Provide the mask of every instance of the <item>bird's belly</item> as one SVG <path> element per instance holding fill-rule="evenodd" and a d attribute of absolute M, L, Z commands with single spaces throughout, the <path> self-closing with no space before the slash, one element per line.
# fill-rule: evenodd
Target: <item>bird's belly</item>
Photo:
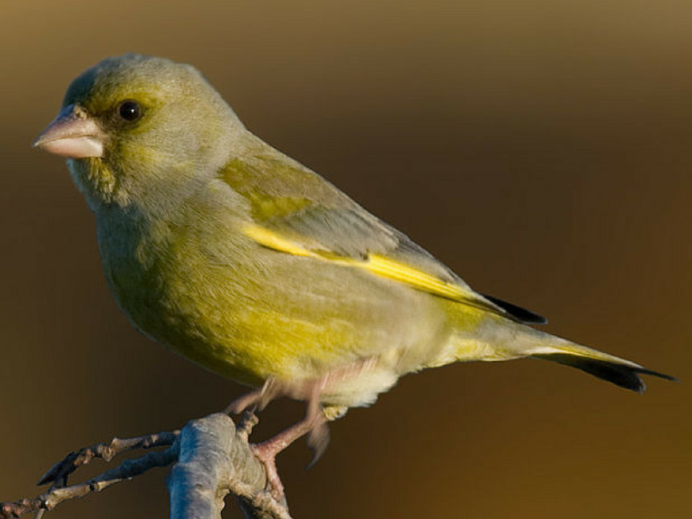
<path fill-rule="evenodd" d="M 235 310 L 244 303 L 240 297 L 235 298 L 231 289 L 227 295 L 217 283 L 213 290 L 206 289 L 198 271 L 158 265 L 148 268 L 136 261 L 122 261 L 105 269 L 113 295 L 118 305 L 137 329 L 148 337 L 200 366 L 218 374 L 244 384 L 254 386 L 261 385 L 271 374 L 262 358 L 267 358 L 267 351 L 259 351 L 249 340 L 253 334 L 250 326 L 241 319 L 242 313 Z"/>
<path fill-rule="evenodd" d="M 284 380 L 312 380 L 368 359 L 377 359 L 376 369 L 364 370 L 335 384 L 329 391 L 329 401 L 341 405 L 363 405 L 372 402 L 377 394 L 391 387 L 401 374 L 421 368 L 449 338 L 447 319 L 434 298 L 388 281 L 378 282 L 370 274 L 325 264 L 307 264 L 318 260 L 284 255 L 275 261 L 280 253 L 267 250 L 268 260 L 254 254 L 252 264 L 241 261 L 218 265 L 197 251 L 187 250 L 184 262 L 173 254 L 157 254 L 153 261 L 144 261 L 136 253 L 114 261 L 104 257 L 104 270 L 118 305 L 141 332 L 204 368 L 241 383 L 256 386 L 273 377 Z"/>

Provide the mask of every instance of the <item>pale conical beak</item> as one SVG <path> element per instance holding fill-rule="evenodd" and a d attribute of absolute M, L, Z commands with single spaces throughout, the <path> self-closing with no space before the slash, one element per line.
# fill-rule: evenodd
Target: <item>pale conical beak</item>
<path fill-rule="evenodd" d="M 73 105 L 68 105 L 62 109 L 58 115 L 36 139 L 33 145 L 51 153 L 68 158 L 78 159 L 92 157 L 103 157 L 105 135 L 94 120 L 90 118 L 83 108 Z"/>

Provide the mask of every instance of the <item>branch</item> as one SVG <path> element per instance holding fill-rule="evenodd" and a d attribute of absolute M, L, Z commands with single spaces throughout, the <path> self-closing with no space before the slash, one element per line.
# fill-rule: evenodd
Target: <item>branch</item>
<path fill-rule="evenodd" d="M 167 466 L 177 458 L 177 446 L 173 446 L 164 451 L 152 452 L 136 459 L 126 460 L 117 467 L 106 472 L 81 484 L 65 487 L 55 488 L 33 499 L 24 499 L 14 502 L 0 503 L 0 518 L 16 518 L 28 513 L 37 512 L 42 509 L 51 510 L 64 501 L 83 497 L 91 493 L 99 492 L 114 484 L 131 479 L 153 468 Z"/>
<path fill-rule="evenodd" d="M 163 432 L 127 439 L 113 438 L 109 443 L 101 442 L 69 454 L 61 461 L 52 466 L 39 480 L 38 485 L 43 485 L 67 478 L 71 474 L 81 466 L 89 464 L 93 459 L 100 458 L 107 462 L 111 461 L 115 456 L 128 451 L 139 449 L 146 449 L 173 445 L 179 434 L 178 430 L 171 432 Z"/>
<path fill-rule="evenodd" d="M 183 429 L 179 438 L 180 454 L 178 462 L 171 470 L 167 483 L 170 495 L 171 519 L 218 519 L 224 506 L 224 498 L 230 493 L 236 497 L 247 519 L 290 519 L 286 506 L 274 500 L 265 488 L 267 484 L 266 472 L 263 465 L 254 455 L 247 440 L 247 433 L 242 427 L 237 431 L 231 419 L 226 414 L 214 414 L 205 418 L 188 423 Z"/>
<path fill-rule="evenodd" d="M 291 519 L 286 504 L 277 502 L 266 489 L 267 479 L 264 465 L 255 457 L 248 441 L 248 434 L 257 421 L 254 415 L 247 415 L 237 430 L 232 420 L 225 414 L 213 414 L 204 418 L 191 421 L 181 431 L 165 432 L 128 439 L 115 438 L 107 443 L 98 443 L 71 453 L 52 467 L 41 479 L 39 484 L 53 483 L 49 490 L 36 498 L 0 503 L 0 519 L 16 518 L 28 513 L 48 511 L 65 501 L 82 497 L 105 489 L 114 484 L 131 479 L 153 468 L 166 466 L 176 461 L 167 479 L 171 505 L 170 518 L 175 519 L 220 519 L 225 497 L 230 493 L 235 497 L 246 519 Z M 80 467 L 99 457 L 107 462 L 120 453 L 137 449 L 168 446 L 167 450 L 151 452 L 138 458 L 126 460 L 119 465 L 83 483 L 67 486 L 67 478 Z"/>

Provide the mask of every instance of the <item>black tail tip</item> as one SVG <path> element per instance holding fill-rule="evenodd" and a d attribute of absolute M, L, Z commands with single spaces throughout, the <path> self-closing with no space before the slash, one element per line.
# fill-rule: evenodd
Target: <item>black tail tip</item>
<path fill-rule="evenodd" d="M 617 385 L 626 389 L 634 391 L 641 394 L 646 390 L 646 385 L 639 375 L 648 375 L 675 382 L 680 382 L 677 378 L 669 375 L 639 367 L 637 367 L 584 357 L 560 353 L 534 355 L 534 357 L 555 362 L 577 368 L 592 375 Z"/>
<path fill-rule="evenodd" d="M 645 375 L 652 376 L 670 381 L 676 383 L 680 383 L 679 379 L 673 376 L 655 371 L 642 368 L 638 368 L 640 369 L 636 369 L 636 373 Z"/>

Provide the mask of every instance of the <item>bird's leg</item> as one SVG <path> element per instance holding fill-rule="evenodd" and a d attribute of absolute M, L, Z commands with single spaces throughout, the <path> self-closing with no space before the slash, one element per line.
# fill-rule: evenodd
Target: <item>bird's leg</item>
<path fill-rule="evenodd" d="M 281 396 L 307 401 L 307 412 L 302 420 L 282 431 L 267 441 L 250 445 L 255 455 L 265 466 L 272 495 L 280 502 L 284 497 L 284 489 L 277 471 L 275 457 L 282 451 L 302 436 L 308 435 L 308 445 L 314 452 L 309 467 L 316 463 L 325 451 L 329 441 L 329 433 L 327 425 L 327 417 L 320 402 L 320 397 L 324 391 L 337 384 L 374 368 L 379 360 L 375 357 L 370 357 L 334 370 L 320 378 L 297 382 L 286 382 L 271 378 L 267 380 L 262 388 L 250 392 L 233 401 L 225 410 L 227 414 L 236 414 L 246 411 L 250 414 L 263 409 L 271 401 Z M 337 414 L 330 413 L 329 420 L 343 416 L 344 409 L 333 408 Z"/>
<path fill-rule="evenodd" d="M 284 488 L 277 471 L 275 458 L 281 452 L 302 436 L 308 434 L 308 445 L 314 450 L 312 465 L 324 452 L 328 443 L 329 435 L 324 415 L 319 400 L 320 393 L 324 387 L 325 380 L 321 379 L 311 385 L 306 416 L 302 420 L 282 431 L 270 439 L 260 443 L 251 445 L 254 454 L 265 465 L 268 482 L 271 488 L 271 492 L 274 498 L 280 501 L 284 498 Z"/>
<path fill-rule="evenodd" d="M 227 414 L 239 414 L 245 411 L 256 412 L 262 411 L 271 401 L 282 396 L 305 401 L 309 403 L 315 400 L 315 405 L 319 407 L 319 397 L 324 390 L 372 369 L 376 366 L 378 361 L 378 357 L 369 357 L 338 368 L 334 369 L 322 377 L 295 382 L 289 382 L 272 377 L 268 378 L 262 387 L 251 391 L 235 399 L 223 410 Z"/>
<path fill-rule="evenodd" d="M 283 394 L 288 394 L 283 386 L 274 378 L 267 379 L 262 387 L 247 393 L 237 398 L 227 406 L 224 412 L 227 414 L 239 414 L 245 411 L 258 412 L 263 410 L 272 400 Z"/>

